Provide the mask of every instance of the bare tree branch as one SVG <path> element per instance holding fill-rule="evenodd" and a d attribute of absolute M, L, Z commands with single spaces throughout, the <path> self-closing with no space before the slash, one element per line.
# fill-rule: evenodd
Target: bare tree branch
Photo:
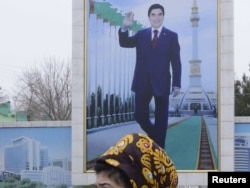
<path fill-rule="evenodd" d="M 64 61 L 53 58 L 45 58 L 39 67 L 32 68 L 23 72 L 20 76 L 17 83 L 17 89 L 19 89 L 15 98 L 16 104 L 16 110 L 22 110 L 30 112 L 33 120 L 49 119 L 52 120 L 71 120 L 71 107 L 72 103 L 71 96 L 71 68 L 69 62 L 65 63 Z"/>

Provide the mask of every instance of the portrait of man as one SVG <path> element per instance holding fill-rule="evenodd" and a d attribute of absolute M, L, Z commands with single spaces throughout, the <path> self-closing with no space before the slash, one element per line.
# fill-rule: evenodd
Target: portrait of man
<path fill-rule="evenodd" d="M 154 1 L 156 0 L 144 1 L 90 0 L 87 4 L 88 10 L 87 18 L 86 79 L 86 102 L 87 106 L 86 129 L 86 147 L 87 169 L 91 169 L 96 158 L 110 146 L 115 141 L 127 134 L 140 132 L 146 134 L 168 153 L 173 160 L 178 170 L 209 170 L 218 168 L 217 155 L 217 132 L 218 128 L 217 121 L 217 0 L 208 1 L 190 0 L 184 2 L 180 0 L 174 1 L 166 0 Z"/>
<path fill-rule="evenodd" d="M 134 36 L 129 36 L 128 30 L 131 25 L 132 27 L 134 20 L 134 13 L 132 12 L 127 13 L 124 19 L 123 24 L 119 32 L 119 38 L 120 46 L 130 48 L 136 48 L 136 62 L 132 86 L 132 90 L 135 94 L 135 119 L 144 131 L 163 148 L 165 148 L 165 143 L 168 120 L 168 113 L 170 88 L 172 88 L 173 96 L 177 96 L 180 92 L 181 82 L 181 68 L 180 49 L 177 34 L 165 28 L 163 25 L 165 11 L 163 6 L 159 4 L 152 4 L 148 10 L 148 18 L 151 26 L 138 32 Z M 149 104 L 153 96 L 155 100 L 155 119 L 154 123 L 151 122 L 149 114 Z M 171 80 L 170 67 L 172 67 L 172 75 L 173 81 L 171 86 Z"/>

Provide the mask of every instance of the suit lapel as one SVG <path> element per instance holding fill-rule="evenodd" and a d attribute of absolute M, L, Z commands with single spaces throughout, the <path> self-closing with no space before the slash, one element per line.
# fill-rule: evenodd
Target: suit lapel
<path fill-rule="evenodd" d="M 164 27 L 163 27 L 161 32 L 159 36 L 159 38 L 163 39 L 163 38 L 167 37 L 167 29 Z"/>
<path fill-rule="evenodd" d="M 144 39 L 145 41 L 143 42 L 147 42 L 145 44 L 145 46 L 151 46 L 152 40 L 151 32 L 151 28 L 147 28 L 145 31 L 144 35 Z"/>
<path fill-rule="evenodd" d="M 160 45 L 166 44 L 166 43 L 169 39 L 168 30 L 164 27 L 163 27 L 161 32 L 159 36 L 159 38 L 157 42 L 157 46 Z M 145 36 L 146 41 L 144 41 L 148 44 L 146 46 L 148 46 L 149 45 L 151 48 L 152 44 L 152 36 L 151 29 L 150 27 L 146 29 L 144 34 Z"/>
<path fill-rule="evenodd" d="M 158 43 L 159 47 L 161 45 L 165 45 L 169 43 L 170 38 L 169 37 L 168 30 L 164 27 L 163 27 L 161 32 L 159 36 Z"/>
<path fill-rule="evenodd" d="M 146 36 L 147 34 L 146 39 L 151 43 L 152 38 L 151 29 L 152 28 L 148 28 L 146 34 Z"/>

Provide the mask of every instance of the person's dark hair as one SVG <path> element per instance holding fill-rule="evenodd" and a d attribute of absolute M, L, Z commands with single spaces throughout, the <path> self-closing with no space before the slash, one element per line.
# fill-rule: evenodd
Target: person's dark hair
<path fill-rule="evenodd" d="M 150 6 L 148 10 L 148 17 L 149 17 L 152 10 L 155 9 L 161 9 L 163 13 L 163 16 L 165 14 L 164 9 L 164 7 L 162 5 L 158 4 L 154 4 Z"/>
<path fill-rule="evenodd" d="M 94 169 L 96 173 L 97 174 L 101 172 L 106 172 L 108 173 L 108 177 L 112 180 L 117 184 L 125 187 L 126 188 L 132 188 L 132 186 L 128 177 L 123 171 L 118 168 L 116 168 L 106 163 L 102 162 L 97 162 L 94 167 Z"/>

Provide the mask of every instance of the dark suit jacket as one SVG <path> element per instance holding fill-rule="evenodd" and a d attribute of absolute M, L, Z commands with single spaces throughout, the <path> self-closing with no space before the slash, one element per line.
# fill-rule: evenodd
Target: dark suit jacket
<path fill-rule="evenodd" d="M 132 86 L 132 91 L 137 92 L 144 92 L 149 85 L 150 84 L 153 91 L 154 95 L 161 96 L 168 95 L 170 94 L 171 84 L 174 86 L 181 87 L 181 71 L 180 48 L 177 34 L 163 27 L 158 39 L 157 44 L 155 49 L 152 48 L 152 39 L 151 28 L 147 28 L 137 32 L 135 35 L 129 37 L 129 31 L 123 32 L 119 28 L 119 42 L 121 47 L 125 47 L 129 48 L 136 47 L 136 63 L 134 72 L 134 76 Z M 171 78 L 170 67 L 172 67 L 172 81 Z"/>

